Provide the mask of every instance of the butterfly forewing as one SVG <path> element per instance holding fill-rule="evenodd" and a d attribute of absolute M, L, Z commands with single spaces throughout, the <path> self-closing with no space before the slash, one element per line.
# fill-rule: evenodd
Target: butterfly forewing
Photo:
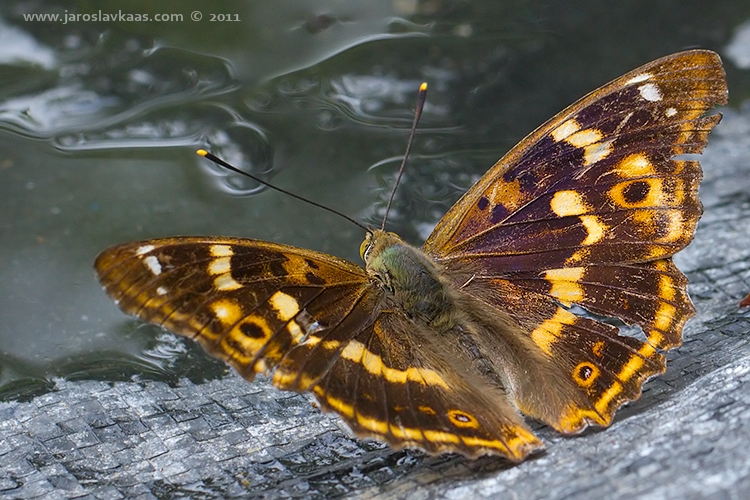
<path fill-rule="evenodd" d="M 688 51 L 657 60 L 633 71 L 593 92 L 557 115 L 528 136 L 501 159 L 447 212 L 425 244 L 425 250 L 440 257 L 469 253 L 466 249 L 473 241 L 482 240 L 480 250 L 491 250 L 490 241 L 495 244 L 505 243 L 501 230 L 516 218 L 547 219 L 544 214 L 552 213 L 558 218 L 583 215 L 569 212 L 579 210 L 590 202 L 567 194 L 560 195 L 554 207 L 543 198 L 565 190 L 611 181 L 602 175 L 628 182 L 645 177 L 662 177 L 683 170 L 682 163 L 671 164 L 668 160 L 679 153 L 700 153 L 706 143 L 708 133 L 720 116 L 702 117 L 707 109 L 726 102 L 727 91 L 721 61 L 715 53 L 707 51 Z M 534 250 L 533 242 L 522 239 L 515 244 L 523 254 Z M 621 207 L 626 196 L 607 199 L 614 209 Z M 486 239 L 487 232 L 494 232 L 497 237 Z M 573 245 L 580 245 L 582 241 L 575 237 Z M 606 192 L 604 187 L 596 193 Z"/>
<path fill-rule="evenodd" d="M 208 351 L 232 364 L 243 375 L 251 380 L 256 372 L 264 372 L 276 366 L 289 349 L 311 332 L 329 323 L 338 321 L 370 284 L 363 269 L 345 261 L 323 254 L 271 243 L 230 238 L 169 238 L 128 244 L 111 248 L 100 254 L 95 265 L 100 278 L 108 293 L 124 311 L 183 335 L 197 339 Z"/>

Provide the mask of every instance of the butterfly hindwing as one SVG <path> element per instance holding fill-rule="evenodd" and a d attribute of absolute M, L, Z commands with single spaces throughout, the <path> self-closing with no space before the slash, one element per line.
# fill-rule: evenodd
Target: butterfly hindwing
<path fill-rule="evenodd" d="M 671 258 L 642 263 L 626 264 L 607 264 L 550 269 L 539 272 L 517 273 L 512 282 L 526 290 L 541 293 L 552 297 L 562 304 L 568 306 L 575 303 L 596 314 L 607 316 L 617 312 L 617 316 L 626 323 L 640 325 L 650 344 L 661 349 L 667 349 L 678 346 L 681 341 L 680 333 L 686 321 L 693 315 L 695 310 L 686 291 L 687 279 L 676 267 Z"/>
<path fill-rule="evenodd" d="M 295 347 L 276 370 L 273 381 L 281 389 L 312 392 L 324 408 L 337 412 L 357 435 L 376 437 L 396 448 L 415 446 L 433 454 L 449 451 L 472 457 L 488 454 L 500 454 L 518 462 L 532 451 L 542 446 L 507 399 L 506 395 L 476 378 L 453 356 L 438 353 L 448 353 L 447 348 L 434 345 L 440 339 L 399 313 L 386 311 L 376 314 L 376 320 L 363 318 L 358 327 L 352 324 L 322 330 Z M 323 365 L 319 363 L 323 358 L 329 361 Z"/>
<path fill-rule="evenodd" d="M 650 377 L 665 372 L 665 357 L 653 346 L 636 338 L 621 336 L 615 326 L 576 314 L 554 303 L 544 294 L 518 289 L 516 285 L 504 280 L 476 278 L 467 285 L 465 291 L 486 297 L 491 302 L 503 301 L 505 313 L 516 319 L 542 353 L 550 358 L 558 368 L 555 376 L 570 380 L 585 397 L 581 398 L 567 397 L 567 403 L 562 411 L 549 405 L 554 396 L 552 384 L 544 384 L 534 388 L 531 394 L 515 393 L 515 403 L 523 413 L 543 421 L 557 430 L 567 434 L 579 432 L 590 423 L 608 427 L 616 410 L 624 403 L 639 398 L 642 383 Z M 512 301 L 513 296 L 521 298 Z M 494 292 L 488 295 L 488 289 Z"/>

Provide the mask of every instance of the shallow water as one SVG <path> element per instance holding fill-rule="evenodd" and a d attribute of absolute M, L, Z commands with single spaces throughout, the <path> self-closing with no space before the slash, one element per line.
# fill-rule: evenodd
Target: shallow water
<path fill-rule="evenodd" d="M 218 169 L 193 153 L 202 146 L 268 180 L 371 224 L 378 224 L 408 135 L 416 89 L 421 81 L 429 82 L 429 96 L 405 179 L 400 187 L 388 228 L 419 244 L 453 201 L 513 144 L 560 109 L 606 81 L 656 57 L 694 46 L 715 49 L 725 56 L 733 105 L 750 97 L 748 27 L 750 4 L 729 1 L 709 9 L 703 1 L 680 2 L 679 7 L 651 2 L 619 2 L 615 7 L 596 2 L 455 2 L 396 0 L 371 2 L 289 1 L 261 2 L 158 2 L 158 13 L 149 2 L 127 2 L 116 10 L 107 2 L 6 1 L 0 5 L 0 365 L 0 399 L 24 398 L 49 388 L 53 377 L 119 379 L 134 376 L 172 380 L 185 375 L 198 379 L 220 376 L 225 366 L 208 361 L 195 346 L 124 316 L 101 291 L 92 269 L 93 258 L 105 247 L 120 242 L 171 235 L 220 234 L 266 239 L 320 250 L 357 261 L 362 232 L 351 224 Z M 24 20 L 24 14 L 64 14 L 180 13 L 184 21 L 161 22 Z M 211 14 L 222 13 L 237 21 L 211 22 Z M 201 11 L 202 21 L 189 20 L 194 11 Z"/>

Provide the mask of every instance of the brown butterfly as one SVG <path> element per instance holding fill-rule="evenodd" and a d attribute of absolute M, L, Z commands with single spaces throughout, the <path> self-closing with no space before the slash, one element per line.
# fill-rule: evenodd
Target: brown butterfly
<path fill-rule="evenodd" d="M 520 414 L 537 419 L 565 434 L 575 434 L 589 425 L 609 426 L 618 407 L 639 397 L 644 380 L 666 370 L 663 351 L 680 345 L 682 327 L 695 312 L 686 290 L 686 279 L 670 258 L 691 241 L 702 208 L 696 192 L 702 173 L 698 161 L 673 157 L 702 151 L 720 115 L 703 116 L 707 110 L 728 100 L 721 59 L 714 52 L 695 50 L 671 55 L 636 69 L 584 97 L 530 134 L 492 167 L 442 218 L 422 248 L 413 247 L 392 233 L 371 229 L 360 248 L 365 268 L 330 255 L 265 241 L 219 237 L 177 237 L 125 244 L 105 250 L 95 264 L 101 283 L 123 311 L 198 341 L 210 353 L 230 363 L 249 381 L 258 373 L 268 374 L 277 388 L 300 392 L 311 391 L 324 409 L 337 412 L 358 436 L 376 437 L 396 448 L 417 447 L 431 454 L 455 452 L 471 457 L 494 453 L 518 462 L 542 445 Z M 645 340 L 619 335 L 618 328 L 571 309 L 574 304 L 598 316 L 615 317 L 643 329 Z"/>

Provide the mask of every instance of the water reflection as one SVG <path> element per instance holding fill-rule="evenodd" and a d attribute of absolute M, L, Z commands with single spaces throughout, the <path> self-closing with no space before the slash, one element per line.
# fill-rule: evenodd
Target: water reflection
<path fill-rule="evenodd" d="M 74 6 L 43 0 L 39 2 L 6 1 L 0 5 L 0 306 L 0 387 L 35 387 L 47 390 L 54 375 L 112 374 L 105 367 L 127 365 L 154 378 L 186 373 L 187 367 L 167 363 L 189 357 L 155 329 L 128 336 L 140 324 L 123 316 L 99 289 L 90 266 L 98 250 L 117 242 L 179 234 L 223 234 L 267 239 L 321 250 L 357 261 L 361 231 L 269 192 L 244 178 L 231 175 L 193 154 L 196 147 L 208 148 L 236 165 L 366 222 L 378 224 L 404 148 L 418 83 L 428 80 L 430 92 L 409 168 L 397 196 L 389 227 L 419 244 L 455 199 L 520 138 L 574 99 L 638 64 L 687 46 L 721 49 L 750 15 L 750 5 L 740 2 L 707 11 L 703 2 L 682 2 L 678 12 L 667 4 L 624 2 L 603 7 L 535 2 L 453 2 L 401 0 L 342 2 L 287 0 L 271 2 L 217 1 L 201 10 L 238 14 L 239 23 L 75 23 L 25 22 L 22 15 L 29 12 L 61 13 Z M 191 11 L 180 1 L 159 2 L 160 12 Z M 107 11 L 112 5 L 95 0 L 75 7 Z M 13 398 L 27 389 L 12 389 Z"/>
<path fill-rule="evenodd" d="M 0 362 L 0 398 L 24 398 L 53 388 L 50 377 L 126 379 L 134 375 L 165 380 L 197 373 L 219 377 L 227 368 L 186 349 L 182 341 L 122 316 L 101 293 L 89 266 L 96 252 L 117 241 L 180 233 L 241 234 L 283 240 L 296 233 L 299 244 L 315 246 L 312 236 L 334 246 L 354 232 L 316 223 L 292 216 L 300 207 L 279 210 L 273 198 L 252 206 L 235 203 L 236 197 L 257 194 L 262 188 L 246 178 L 231 174 L 192 154 L 197 147 L 205 147 L 242 168 L 269 179 L 288 168 L 305 167 L 292 181 L 300 192 L 325 201 L 326 193 L 352 193 L 357 204 L 343 209 L 364 214 L 375 200 L 357 194 L 367 192 L 360 176 L 341 177 L 347 165 L 323 154 L 310 155 L 317 147 L 330 152 L 334 131 L 358 126 L 409 127 L 409 105 L 417 84 L 391 76 L 320 74 L 318 63 L 366 42 L 410 35 L 403 22 L 398 35 L 387 32 L 393 14 L 387 3 L 337 12 L 308 11 L 306 3 L 290 2 L 286 16 L 278 16 L 278 7 L 246 6 L 239 14 L 247 23 L 223 27 L 209 40 L 205 30 L 195 33 L 200 43 L 184 39 L 185 27 L 175 36 L 174 26 L 155 27 L 109 24 L 23 22 L 20 13 L 29 6 L 11 1 L 0 7 L 0 135 L 8 159 L 2 160 L 3 240 L 0 259 L 11 264 L 0 271 L 0 292 L 12 308 L 5 310 L 0 336 L 4 348 Z M 32 7 L 40 11 L 63 13 L 56 4 L 43 2 Z M 364 175 L 372 155 L 353 168 Z M 228 51 L 223 36 L 231 31 L 232 48 Z M 187 150 L 176 159 L 173 151 Z M 249 222 L 254 233 L 245 232 Z"/>

